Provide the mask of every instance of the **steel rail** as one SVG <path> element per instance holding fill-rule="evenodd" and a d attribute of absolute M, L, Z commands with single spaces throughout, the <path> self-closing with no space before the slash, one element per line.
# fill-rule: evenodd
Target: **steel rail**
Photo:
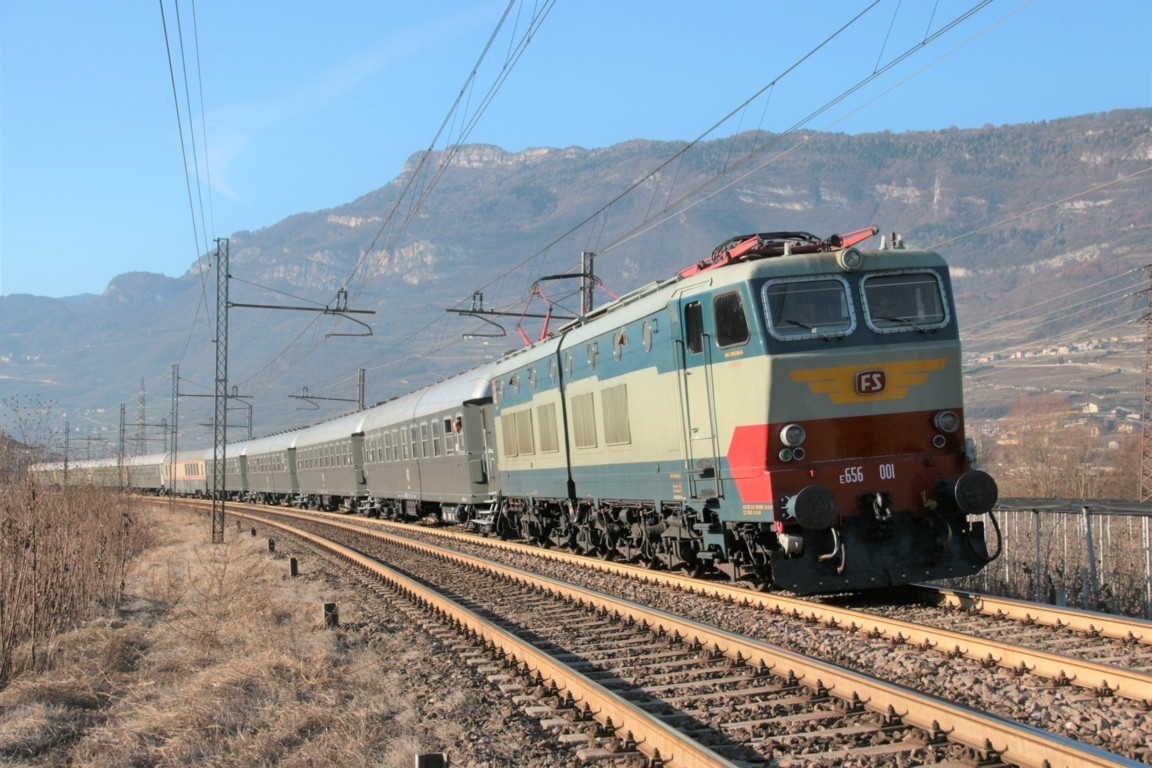
<path fill-rule="evenodd" d="M 810 687 L 818 688 L 847 702 L 859 702 L 867 709 L 883 714 L 896 714 L 902 721 L 984 753 L 995 753 L 1001 759 L 1024 768 L 1080 768 L 1086 766 L 1140 766 L 1138 762 L 1029 726 L 949 702 L 894 684 L 671 614 L 498 563 L 334 520 L 325 524 L 396 543 L 412 549 L 507 575 L 511 574 L 524 583 L 549 590 L 559 596 L 596 606 L 671 634 L 677 632 L 738 661 L 774 669 L 781 668 Z M 297 518 L 306 516 L 278 510 L 268 512 Z M 564 674 L 577 682 L 581 676 L 569 669 Z M 353 552 L 358 561 L 376 562 Z M 256 518 L 276 526 L 274 521 Z"/>
<path fill-rule="evenodd" d="M 939 605 L 959 608 L 984 614 L 1060 628 L 1067 628 L 1089 634 L 1152 645 L 1152 621 L 1100 613 L 1087 610 L 1047 605 L 1009 598 L 981 594 L 963 590 L 918 584 L 911 587 L 927 601 Z"/>

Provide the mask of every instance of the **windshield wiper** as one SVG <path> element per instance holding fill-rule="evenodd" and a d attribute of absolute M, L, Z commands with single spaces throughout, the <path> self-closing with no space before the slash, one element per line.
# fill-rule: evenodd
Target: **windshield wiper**
<path fill-rule="evenodd" d="M 900 323 L 911 327 L 921 333 L 927 333 L 930 329 L 921 326 L 916 323 L 909 317 L 885 316 L 881 316 L 872 318 L 875 320 Z"/>
<path fill-rule="evenodd" d="M 830 340 L 833 336 L 828 333 L 820 331 L 817 326 L 815 326 L 796 320 L 788 318 L 784 318 L 779 321 L 783 324 L 804 328 L 814 334 L 817 334 L 823 340 Z"/>
<path fill-rule="evenodd" d="M 782 319 L 781 321 L 782 323 L 799 327 L 815 332 L 817 330 L 816 327 L 797 320 L 791 319 Z"/>

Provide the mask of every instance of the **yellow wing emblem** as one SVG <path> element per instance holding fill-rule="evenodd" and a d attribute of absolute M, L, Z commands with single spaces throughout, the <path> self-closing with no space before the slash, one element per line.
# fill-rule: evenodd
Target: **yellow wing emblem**
<path fill-rule="evenodd" d="M 947 358 L 884 363 L 869 367 L 858 365 L 800 370 L 789 372 L 793 382 L 806 384 L 814 394 L 826 394 L 834 404 L 903 399 L 911 388 L 925 383 L 930 373 L 944 369 L 947 363 Z M 883 381 L 882 388 L 877 389 L 877 383 Z"/>

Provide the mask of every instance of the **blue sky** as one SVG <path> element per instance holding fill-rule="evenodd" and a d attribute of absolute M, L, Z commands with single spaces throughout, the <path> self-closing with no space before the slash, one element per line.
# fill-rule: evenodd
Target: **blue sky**
<path fill-rule="evenodd" d="M 506 0 L 180 0 L 179 9 L 190 76 L 200 187 L 193 204 L 205 224 L 193 224 L 161 14 L 163 6 L 174 56 L 179 57 L 175 0 L 0 0 L 0 293 L 55 296 L 102 292 L 116 275 L 134 270 L 183 275 L 210 239 L 273 224 L 291 214 L 342 205 L 391 181 L 411 155 L 429 147 L 507 6 Z M 517 2 L 479 71 L 464 113 L 476 126 L 463 136 L 460 116 L 439 140 L 494 144 L 512 151 L 538 146 L 594 148 L 634 139 L 693 140 L 777 77 L 775 88 L 709 135 L 714 139 L 748 129 L 785 130 L 908 50 L 917 52 L 804 127 L 850 133 L 923 130 L 1028 122 L 1152 104 L 1152 63 L 1146 47 L 1152 32 L 1152 0 L 995 0 L 928 45 L 917 44 L 980 0 L 881 0 L 830 44 L 789 72 L 791 65 L 871 5 L 873 0 L 558 0 L 483 114 L 475 106 L 500 74 L 533 9 L 552 0 Z M 186 155 L 193 157 L 182 73 L 177 79 Z"/>

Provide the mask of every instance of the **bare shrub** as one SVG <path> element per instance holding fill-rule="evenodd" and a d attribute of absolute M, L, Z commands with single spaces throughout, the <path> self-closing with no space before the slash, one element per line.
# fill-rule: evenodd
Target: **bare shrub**
<path fill-rule="evenodd" d="M 1145 518 L 1130 514 L 1108 514 L 1107 504 L 1084 503 L 1090 512 L 1067 505 L 1045 508 L 1039 504 L 1037 509 L 1000 509 L 995 511 L 1001 530 L 1002 555 L 976 575 L 951 581 L 952 586 L 1007 596 L 1137 617 L 1150 617 L 1152 596 L 1149 592 L 1148 554 L 1149 528 Z"/>
<path fill-rule="evenodd" d="M 1024 396 L 1003 420 L 1006 438 L 989 450 L 1002 497 L 1029 498 L 1102 499 L 1133 499 L 1137 490 L 1139 458 L 1138 440 L 1134 435 L 1102 432 L 1102 424 L 1090 420 L 1073 408 L 1067 396 L 1047 393 Z"/>
<path fill-rule="evenodd" d="M 114 490 L 88 487 L 43 488 L 26 481 L 0 486 L 0 688 L 22 669 L 42 671 L 50 663 L 53 637 L 117 606 L 122 596 L 128 562 L 145 548 L 149 535 L 132 500 Z"/>

